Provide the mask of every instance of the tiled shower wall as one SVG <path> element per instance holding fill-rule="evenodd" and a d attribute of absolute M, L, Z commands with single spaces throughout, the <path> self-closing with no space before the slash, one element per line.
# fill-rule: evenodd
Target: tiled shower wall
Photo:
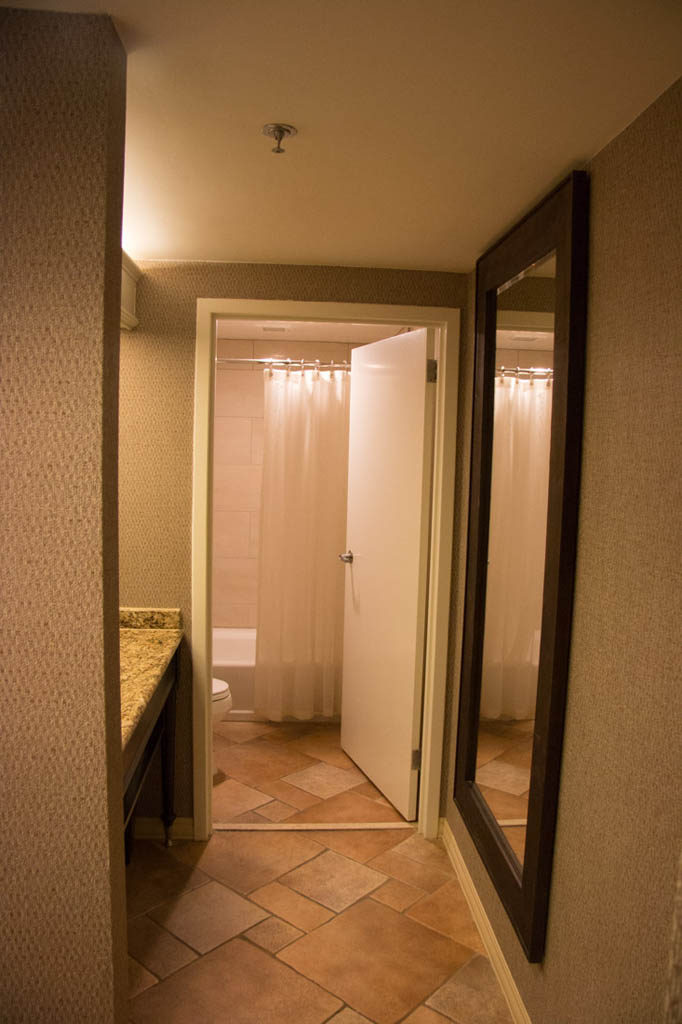
<path fill-rule="evenodd" d="M 258 542 L 262 485 L 264 388 L 262 367 L 257 364 L 236 364 L 232 367 L 218 364 L 216 375 L 214 439 L 213 627 L 255 627 L 257 620 Z M 298 342 L 219 340 L 217 344 L 218 357 L 249 358 L 284 358 L 329 361 L 350 361 L 351 344 L 306 341 Z"/>

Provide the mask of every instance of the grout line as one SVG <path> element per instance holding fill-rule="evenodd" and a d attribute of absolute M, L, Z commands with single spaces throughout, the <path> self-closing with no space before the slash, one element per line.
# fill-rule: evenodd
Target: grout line
<path fill-rule="evenodd" d="M 144 916 L 149 916 L 150 912 L 170 901 L 178 898 L 204 886 L 211 881 L 218 881 L 206 872 L 202 872 L 206 875 L 206 881 L 202 881 L 198 885 L 191 888 L 184 889 L 180 892 L 167 897 L 154 904 L 143 911 L 135 915 L 126 914 L 126 919 L 132 921 Z M 174 858 L 177 863 L 184 864 L 185 862 L 180 861 L 176 858 Z"/>

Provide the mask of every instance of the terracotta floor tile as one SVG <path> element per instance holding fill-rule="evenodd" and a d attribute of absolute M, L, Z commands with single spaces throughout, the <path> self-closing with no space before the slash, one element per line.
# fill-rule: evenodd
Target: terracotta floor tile
<path fill-rule="evenodd" d="M 480 1024 L 511 1024 L 512 1020 L 507 1005 L 489 962 L 485 957 L 477 956 L 459 970 L 443 985 L 426 1000 L 428 1006 L 444 1014 L 451 1019 L 466 1024 L 470 1021 Z"/>
<path fill-rule="evenodd" d="M 320 802 L 320 798 L 304 791 L 281 780 L 271 780 L 261 784 L 260 788 L 271 796 L 300 810 L 302 810 Z"/>
<path fill-rule="evenodd" d="M 170 848 L 173 856 L 189 864 L 201 867 L 202 871 L 238 892 L 244 894 L 275 880 L 281 874 L 298 866 L 321 852 L 322 847 L 302 834 L 293 832 L 216 832 L 207 843 L 188 843 Z"/>
<path fill-rule="evenodd" d="M 356 768 L 348 769 L 340 768 L 324 762 L 319 762 L 300 771 L 284 776 L 283 781 L 302 789 L 323 799 L 327 799 L 351 789 L 364 781 L 364 776 Z"/>
<path fill-rule="evenodd" d="M 186 945 L 145 915 L 128 921 L 128 952 L 141 964 L 159 978 L 164 978 L 184 966 L 196 959 L 196 953 Z"/>
<path fill-rule="evenodd" d="M 423 890 L 391 878 L 382 886 L 377 889 L 371 894 L 372 898 L 400 912 L 403 911 L 425 895 Z"/>
<path fill-rule="evenodd" d="M 277 726 L 267 722 L 246 722 L 224 721 L 214 725 L 213 732 L 232 743 L 240 743 L 247 742 L 260 737 L 271 734 L 277 729 Z"/>
<path fill-rule="evenodd" d="M 230 819 L 227 822 L 223 820 L 218 820 L 216 815 L 214 815 L 214 826 L 226 824 L 228 825 L 235 824 L 268 824 L 268 820 L 261 814 L 256 811 L 249 811 Z"/>
<path fill-rule="evenodd" d="M 352 791 L 381 803 L 390 804 L 380 791 L 370 782 L 367 781 L 355 787 L 354 787 Z"/>
<path fill-rule="evenodd" d="M 203 954 L 241 933 L 267 917 L 267 913 L 259 907 L 244 899 L 217 882 L 210 883 L 154 909 L 150 914 L 153 919 L 192 948 Z"/>
<path fill-rule="evenodd" d="M 378 1024 L 395 1024 L 472 956 L 470 950 L 373 900 L 363 900 L 318 929 L 279 952 L 278 957 L 341 998 L 354 1009 Z"/>
<path fill-rule="evenodd" d="M 215 821 L 229 821 L 238 815 L 270 802 L 270 796 L 233 779 L 228 779 L 213 789 L 212 795 L 213 817 Z"/>
<path fill-rule="evenodd" d="M 315 929 L 333 917 L 332 912 L 278 882 L 273 882 L 251 893 L 249 899 L 306 932 Z"/>
<path fill-rule="evenodd" d="M 338 730 L 328 733 L 318 732 L 307 735 L 291 742 L 291 746 L 310 756 L 340 768 L 354 769 L 355 765 L 351 758 L 341 749 Z"/>
<path fill-rule="evenodd" d="M 315 1024 L 325 1021 L 342 1005 L 339 1001 L 267 953 L 240 939 L 236 939 L 223 945 L 139 996 L 131 1002 L 130 1015 L 135 1024 L 226 1024 Z"/>
<path fill-rule="evenodd" d="M 369 866 L 408 884 L 422 889 L 430 893 L 452 879 L 452 870 L 445 871 L 439 866 L 421 863 L 395 853 L 395 848 L 369 861 Z"/>
<path fill-rule="evenodd" d="M 513 851 L 521 864 L 523 864 L 525 852 L 526 832 L 526 826 L 513 826 L 511 827 L 503 827 L 502 830 Z"/>
<path fill-rule="evenodd" d="M 259 808 L 259 812 L 263 817 L 272 822 L 279 822 L 285 820 L 296 813 L 296 808 L 279 800 L 275 800 Z"/>
<path fill-rule="evenodd" d="M 490 732 L 483 728 L 480 728 L 478 734 L 476 765 L 480 766 L 495 758 L 505 751 L 509 745 L 510 741 L 505 738 Z"/>
<path fill-rule="evenodd" d="M 415 861 L 436 866 L 449 873 L 454 875 L 454 870 L 441 840 L 427 840 L 418 834 L 414 834 L 405 838 L 404 841 L 394 847 L 394 852 Z"/>
<path fill-rule="evenodd" d="M 311 831 L 305 833 L 311 838 L 338 853 L 364 863 L 401 842 L 411 833 L 407 829 L 396 830 L 389 829 L 373 830 L 355 830 Z"/>
<path fill-rule="evenodd" d="M 505 762 L 513 765 L 530 773 L 532 757 L 533 741 L 533 737 L 529 736 L 519 742 L 515 741 L 513 746 L 507 748 L 499 758 Z"/>
<path fill-rule="evenodd" d="M 505 721 L 501 720 L 485 720 L 483 726 L 488 732 L 505 737 L 509 737 L 513 739 L 522 738 L 526 735 L 533 733 L 535 723 L 533 719 L 515 721 L 509 720 Z"/>
<path fill-rule="evenodd" d="M 392 806 L 385 806 L 373 800 L 352 792 L 345 792 L 315 805 L 291 817 L 290 822 L 307 822 L 324 824 L 324 822 L 345 823 L 354 823 L 388 821 L 405 821 Z"/>
<path fill-rule="evenodd" d="M 340 1012 L 330 1019 L 329 1024 L 373 1024 L 369 1019 L 353 1010 L 349 1007 L 344 1007 Z"/>
<path fill-rule="evenodd" d="M 480 953 L 485 955 L 485 950 L 459 882 L 455 879 L 413 904 L 407 912 L 408 916 L 431 928 Z"/>
<path fill-rule="evenodd" d="M 509 726 L 509 731 L 510 735 L 514 735 L 523 736 L 534 733 L 535 727 L 535 718 L 530 718 L 532 719 L 519 720 Z"/>
<path fill-rule="evenodd" d="M 494 815 L 498 820 L 513 819 L 526 819 L 528 806 L 528 793 L 516 796 L 480 785 L 479 788 Z"/>
<path fill-rule="evenodd" d="M 158 984 L 158 979 L 132 957 L 128 955 L 128 998 L 131 999 L 152 986 Z"/>
<path fill-rule="evenodd" d="M 309 722 L 285 722 L 281 723 L 273 723 L 273 731 L 267 735 L 268 741 L 274 743 L 287 743 L 311 734 L 315 732 L 319 727 L 319 723 Z"/>
<path fill-rule="evenodd" d="M 158 904 L 207 882 L 209 877 L 192 864 L 178 862 L 175 858 L 169 856 L 166 850 L 155 842 L 139 840 L 134 843 L 131 862 L 126 868 L 126 888 L 127 910 L 130 917 L 136 917 Z"/>
<path fill-rule="evenodd" d="M 500 759 L 495 759 L 476 769 L 476 784 L 482 785 L 517 796 L 528 790 L 529 786 L 529 770 L 516 767 L 515 765 L 509 764 Z"/>
<path fill-rule="evenodd" d="M 281 883 L 337 912 L 343 910 L 375 889 L 385 881 L 385 875 L 365 865 L 327 850 L 325 853 L 280 878 Z"/>
<path fill-rule="evenodd" d="M 426 1006 L 420 1006 L 404 1020 L 403 1024 L 450 1024 L 450 1019 L 445 1017 Z"/>
<path fill-rule="evenodd" d="M 275 953 L 296 939 L 301 937 L 304 933 L 300 930 L 287 922 L 275 917 L 270 917 L 245 933 L 245 937 L 249 939 L 270 952 Z"/>
<path fill-rule="evenodd" d="M 272 743 L 260 738 L 249 742 L 221 747 L 215 754 L 216 765 L 232 778 L 256 788 L 263 782 L 276 780 L 284 776 L 304 769 L 318 763 L 306 755 L 291 748 L 289 744 Z"/>

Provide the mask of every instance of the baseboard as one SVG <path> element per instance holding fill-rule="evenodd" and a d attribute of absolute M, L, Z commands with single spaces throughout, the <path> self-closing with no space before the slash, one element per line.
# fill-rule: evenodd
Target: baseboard
<path fill-rule="evenodd" d="M 288 823 L 284 821 L 279 823 L 214 823 L 212 827 L 214 832 L 241 831 L 267 831 L 271 832 L 294 831 L 348 831 L 356 830 L 360 831 L 395 830 L 415 830 L 415 823 L 400 821 L 385 822 L 335 823 L 324 822 Z"/>
<path fill-rule="evenodd" d="M 146 839 L 165 840 L 165 835 L 163 825 L 159 817 L 135 817 L 134 835 L 136 839 Z M 194 822 L 192 818 L 186 817 L 177 817 L 171 829 L 171 840 L 192 840 L 194 836 Z"/>
<path fill-rule="evenodd" d="M 526 1009 L 472 879 L 448 822 L 441 817 L 441 834 L 444 845 L 459 881 L 486 950 L 491 964 L 507 1002 L 514 1024 L 533 1024 Z"/>

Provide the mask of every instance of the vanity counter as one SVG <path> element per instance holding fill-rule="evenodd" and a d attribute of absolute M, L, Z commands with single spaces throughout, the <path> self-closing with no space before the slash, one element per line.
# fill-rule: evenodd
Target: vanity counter
<path fill-rule="evenodd" d="M 176 653 L 183 636 L 180 611 L 176 609 L 121 608 L 119 622 L 120 638 L 121 737 L 123 756 L 124 820 L 126 844 L 126 862 L 130 860 L 136 804 L 154 754 L 160 747 L 163 791 L 163 821 L 167 843 L 170 843 L 169 831 L 175 817 L 173 809 L 174 776 Z"/>
<path fill-rule="evenodd" d="M 179 628 L 150 628 L 143 626 L 125 627 L 121 625 L 120 632 L 121 737 L 122 747 L 126 747 L 181 641 L 184 632 Z"/>

